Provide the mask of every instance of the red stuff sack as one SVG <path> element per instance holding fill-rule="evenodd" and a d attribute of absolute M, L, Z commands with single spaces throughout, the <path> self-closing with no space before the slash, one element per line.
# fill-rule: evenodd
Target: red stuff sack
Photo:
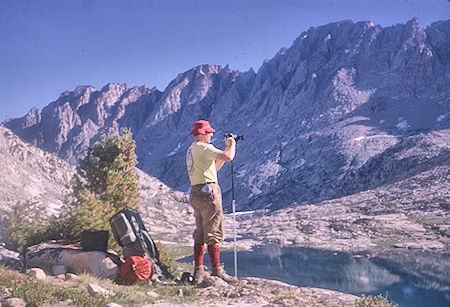
<path fill-rule="evenodd" d="M 137 280 L 147 280 L 151 278 L 152 274 L 152 263 L 149 259 L 139 256 L 131 256 L 127 258 L 120 268 L 120 275 L 123 280 L 129 282 L 133 282 Z"/>

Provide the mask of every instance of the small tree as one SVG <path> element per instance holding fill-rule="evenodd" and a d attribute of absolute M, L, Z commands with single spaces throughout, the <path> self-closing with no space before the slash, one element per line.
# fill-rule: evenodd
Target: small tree
<path fill-rule="evenodd" d="M 16 251 L 23 252 L 26 247 L 39 243 L 46 239 L 48 224 L 41 214 L 45 209 L 42 204 L 28 201 L 24 203 L 19 202 L 12 206 L 10 210 L 0 210 L 0 241 L 5 243 L 7 248 Z"/>
<path fill-rule="evenodd" d="M 77 171 L 71 181 L 73 190 L 72 197 L 72 203 L 69 210 L 67 222 L 68 228 L 67 236 L 74 239 L 79 237 L 81 230 L 92 230 L 109 229 L 109 218 L 117 211 L 127 206 L 134 208 L 138 208 L 139 188 L 135 171 L 137 161 L 135 151 L 135 143 L 132 138 L 130 130 L 124 129 L 122 135 L 102 135 L 99 142 L 88 148 L 86 158 L 79 160 Z M 111 235 L 110 237 L 110 245 L 115 246 Z"/>

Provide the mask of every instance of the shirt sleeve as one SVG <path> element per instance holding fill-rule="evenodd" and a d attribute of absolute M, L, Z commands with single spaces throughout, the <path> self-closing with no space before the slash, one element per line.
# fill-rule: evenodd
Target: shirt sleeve
<path fill-rule="evenodd" d="M 204 157 L 209 160 L 216 160 L 218 154 L 222 151 L 216 148 L 211 144 L 206 144 L 208 145 L 204 147 Z"/>

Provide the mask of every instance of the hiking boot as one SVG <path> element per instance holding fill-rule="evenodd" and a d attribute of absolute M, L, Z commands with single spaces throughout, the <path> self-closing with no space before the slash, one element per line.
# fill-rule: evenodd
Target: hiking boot
<path fill-rule="evenodd" d="M 238 281 L 238 279 L 236 277 L 228 275 L 222 267 L 217 267 L 212 269 L 212 273 L 211 276 L 216 276 L 229 283 L 237 283 Z"/>
<path fill-rule="evenodd" d="M 199 266 L 201 267 L 195 267 L 194 272 L 194 283 L 196 284 L 200 284 L 203 280 L 205 278 L 209 278 L 210 276 L 209 272 L 205 271 L 203 266 Z"/>

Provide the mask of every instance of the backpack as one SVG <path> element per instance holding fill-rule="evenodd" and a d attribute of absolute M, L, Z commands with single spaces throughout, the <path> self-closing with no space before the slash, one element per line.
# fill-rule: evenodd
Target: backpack
<path fill-rule="evenodd" d="M 151 278 L 152 274 L 152 263 L 149 259 L 139 256 L 132 256 L 127 258 L 120 268 L 120 274 L 121 278 L 127 282 L 131 283 L 137 280 L 147 280 Z"/>
<path fill-rule="evenodd" d="M 109 219 L 110 225 L 115 239 L 123 249 L 124 258 L 127 259 L 133 256 L 139 256 L 151 260 L 153 267 L 153 273 L 159 275 L 163 275 L 167 278 L 174 279 L 174 276 L 168 272 L 168 266 L 163 263 L 159 258 L 159 252 L 155 243 L 146 229 L 143 221 L 138 211 L 130 207 L 126 207 L 115 214 Z"/>
<path fill-rule="evenodd" d="M 111 217 L 109 221 L 115 239 L 123 249 L 123 254 L 125 258 L 132 256 L 144 256 L 150 259 L 159 259 L 159 254 L 156 245 L 148 233 L 141 217 L 138 211 L 132 208 L 126 207 Z"/>

